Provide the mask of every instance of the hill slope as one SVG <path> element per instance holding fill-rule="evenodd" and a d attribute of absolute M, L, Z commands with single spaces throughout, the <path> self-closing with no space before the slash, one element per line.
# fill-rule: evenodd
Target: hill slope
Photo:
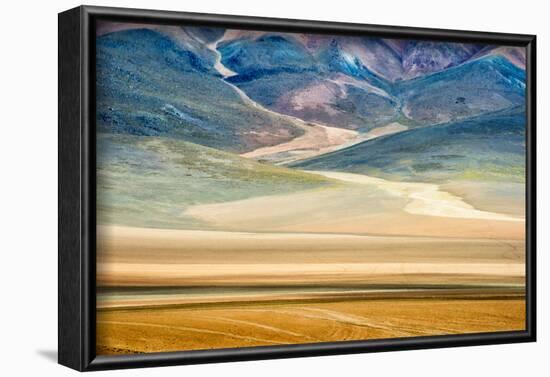
<path fill-rule="evenodd" d="M 487 112 L 492 112 L 524 104 L 525 90 L 525 71 L 517 67 L 501 56 L 487 56 L 444 71 L 425 76 L 415 79 L 398 83 L 395 89 L 404 104 L 403 111 L 406 116 L 422 124 L 431 124 L 448 122 L 454 120 L 478 115 Z"/>
<path fill-rule="evenodd" d="M 197 222 L 181 214 L 190 205 L 205 203 L 216 203 L 272 194 L 286 193 L 328 185 L 330 180 L 314 175 L 286 168 L 259 163 L 236 155 L 176 139 L 115 134 L 98 134 L 97 154 L 98 222 L 142 227 L 193 228 Z"/>
<path fill-rule="evenodd" d="M 397 119 L 398 102 L 385 90 L 390 86 L 385 80 L 367 69 L 358 58 L 348 52 L 349 47 L 336 40 L 312 50 L 303 46 L 303 42 L 297 36 L 285 35 L 263 35 L 258 38 L 247 38 L 221 42 L 218 49 L 222 55 L 222 64 L 238 74 L 227 79 L 246 92 L 252 99 L 273 110 L 309 121 L 324 123 L 328 125 L 350 129 L 368 129 Z"/>
<path fill-rule="evenodd" d="M 277 144 L 290 140 L 304 133 L 289 122 L 245 104 L 233 88 L 223 82 L 213 67 L 214 60 L 202 58 L 167 36 L 148 29 L 135 29 L 108 33 L 97 38 L 97 126 L 99 132 L 151 136 L 163 136 L 186 140 L 200 144 L 230 151 L 245 152 L 264 146 Z"/>
<path fill-rule="evenodd" d="M 308 170 L 325 170 L 351 172 L 414 181 L 433 181 L 437 182 L 453 179 L 502 180 L 520 182 L 524 180 L 525 158 L 525 113 L 520 109 L 513 109 L 446 124 L 414 129 L 364 142 L 350 147 L 315 158 L 296 163 L 293 167 Z"/>
<path fill-rule="evenodd" d="M 396 121 L 411 127 L 443 123 L 513 107 L 524 103 L 525 73 L 520 63 L 525 58 L 523 49 L 507 49 L 497 46 L 343 36 L 228 30 L 217 28 L 108 23 L 102 22 L 98 30 L 98 121 L 101 131 L 175 137 L 210 146 L 241 153 L 287 141 L 301 135 L 302 131 L 283 119 L 258 110 L 244 103 L 230 86 L 224 84 L 214 66 L 221 65 L 234 74 L 226 79 L 240 88 L 253 100 L 277 112 L 336 127 L 365 131 Z M 132 108 L 140 111 L 127 114 Z"/>
<path fill-rule="evenodd" d="M 417 42 L 409 41 L 404 47 L 391 49 L 388 41 L 374 39 L 347 37 L 311 39 L 294 35 L 264 34 L 259 37 L 255 35 L 231 41 L 224 40 L 219 47 L 223 64 L 237 74 L 227 79 L 243 90 L 256 101 L 276 111 L 308 120 L 345 128 L 365 131 L 393 121 L 409 122 L 413 125 L 423 126 L 463 119 L 520 105 L 524 102 L 525 72 L 500 54 L 487 54 L 481 57 L 476 55 L 483 46 L 451 43 Z M 375 52 L 384 57 L 375 57 Z"/>

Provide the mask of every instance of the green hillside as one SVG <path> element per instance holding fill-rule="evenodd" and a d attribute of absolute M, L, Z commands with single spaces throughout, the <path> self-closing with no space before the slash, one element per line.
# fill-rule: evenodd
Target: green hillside
<path fill-rule="evenodd" d="M 264 164 L 232 154 L 180 140 L 154 137 L 140 137 L 116 134 L 99 134 L 97 142 L 97 184 L 99 201 L 97 211 L 98 223 L 106 223 L 150 227 L 178 228 L 184 226 L 191 229 L 197 225 L 192 219 L 185 217 L 182 213 L 190 205 L 205 203 L 215 203 L 242 199 L 258 196 L 291 192 L 319 187 L 331 183 L 327 178 L 281 167 Z"/>

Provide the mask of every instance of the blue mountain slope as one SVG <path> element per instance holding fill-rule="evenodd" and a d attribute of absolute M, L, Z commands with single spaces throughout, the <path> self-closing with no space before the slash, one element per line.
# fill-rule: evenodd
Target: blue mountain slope
<path fill-rule="evenodd" d="M 495 56 L 484 57 L 440 72 L 414 79 L 397 83 L 395 89 L 404 104 L 403 111 L 408 117 L 422 124 L 435 124 L 478 115 L 487 112 L 492 112 L 524 104 L 525 88 L 525 71 L 515 66 L 503 57 Z"/>
<path fill-rule="evenodd" d="M 518 108 L 484 115 L 458 122 L 413 129 L 400 133 L 374 139 L 312 159 L 296 163 L 291 166 L 307 170 L 322 170 L 343 171 L 406 180 L 439 182 L 451 179 L 497 180 L 518 181 L 524 180 L 525 152 L 525 112 Z"/>
<path fill-rule="evenodd" d="M 228 78 L 256 101 L 277 111 L 300 117 L 306 120 L 326 123 L 338 127 L 367 130 L 385 123 L 398 120 L 412 126 L 425 126 L 462 119 L 517 106 L 524 102 L 525 72 L 501 56 L 489 56 L 473 60 L 469 60 L 482 46 L 451 43 L 417 42 L 409 41 L 400 49 L 392 49 L 382 41 L 344 37 L 324 40 L 315 48 L 306 49 L 302 42 L 288 35 L 265 35 L 259 38 L 244 38 L 222 43 L 220 49 L 223 63 L 238 75 Z M 354 87 L 351 94 L 337 88 L 329 88 L 334 94 L 332 99 L 319 92 L 319 85 L 323 85 L 341 75 L 365 84 L 361 87 Z M 385 60 L 373 55 L 373 49 L 388 56 L 391 67 L 386 70 L 381 68 Z M 299 99 L 304 97 L 304 92 L 311 98 L 319 96 L 318 102 L 303 106 Z M 368 90 L 366 86 L 377 88 L 379 92 Z"/>
<path fill-rule="evenodd" d="M 302 43 L 286 35 L 265 35 L 255 39 L 242 39 L 221 43 L 219 49 L 223 57 L 222 63 L 237 74 L 227 79 L 238 86 L 257 102 L 276 111 L 299 117 L 305 120 L 325 123 L 337 127 L 367 130 L 396 118 L 398 114 L 398 104 L 389 94 L 384 95 L 385 91 L 391 90 L 391 85 L 384 79 L 372 72 L 361 63 L 359 59 L 346 52 L 336 40 L 313 53 L 307 50 Z M 321 94 L 325 101 L 312 101 L 305 105 L 296 104 L 302 96 L 313 97 L 319 95 L 320 91 L 328 91 L 327 95 Z M 342 76 L 348 77 L 344 81 L 356 80 L 357 85 L 353 85 L 348 82 L 339 85 L 335 82 L 342 81 Z"/>
<path fill-rule="evenodd" d="M 238 74 L 227 79 L 239 87 L 252 99 L 276 111 L 332 126 L 365 131 L 395 121 L 414 127 L 445 123 L 524 104 L 525 72 L 500 56 L 491 55 L 469 60 L 480 47 L 473 45 L 424 43 L 411 41 L 401 44 L 384 40 L 341 37 L 308 36 L 306 41 L 288 34 L 242 35 L 237 39 L 221 42 L 218 47 L 222 55 L 222 63 Z M 100 132 L 181 138 L 199 144 L 237 152 L 242 152 L 287 141 L 303 133 L 287 121 L 245 104 L 214 68 L 216 54 L 205 45 L 223 37 L 223 28 L 183 28 L 157 31 L 141 29 L 114 32 L 97 37 L 97 86 L 98 104 L 97 121 Z M 386 62 L 372 51 L 387 55 L 392 66 L 385 70 L 379 67 Z M 412 74 L 421 76 L 410 80 L 401 80 Z"/>
<path fill-rule="evenodd" d="M 277 35 L 267 35 L 254 39 L 244 39 L 228 42 L 223 42 L 217 47 L 222 55 L 222 63 L 235 72 L 238 72 L 243 80 L 247 77 L 254 78 L 267 74 L 271 74 L 281 72 L 293 72 L 316 71 L 315 59 L 303 46 L 292 39 Z"/>
<path fill-rule="evenodd" d="M 253 99 L 265 106 L 272 107 L 279 98 L 292 90 L 301 88 L 319 79 L 319 73 L 313 56 L 297 42 L 291 39 L 276 35 L 268 35 L 255 39 L 243 39 L 220 43 L 218 49 L 222 56 L 222 64 L 238 74 L 227 79 L 242 89 Z"/>
<path fill-rule="evenodd" d="M 213 61 L 206 60 L 183 48 L 167 36 L 144 28 L 110 33 L 97 38 L 97 126 L 99 132 L 151 136 L 163 136 L 187 140 L 199 144 L 237 152 L 249 151 L 262 146 L 277 144 L 291 139 L 303 133 L 290 123 L 246 105 L 232 88 L 221 80 L 219 75 L 212 66 Z"/>
<path fill-rule="evenodd" d="M 483 45 L 446 42 L 422 41 L 408 41 L 401 54 L 402 67 L 403 71 L 403 79 L 409 79 L 444 70 L 462 63 L 466 61 L 485 46 Z"/>
<path fill-rule="evenodd" d="M 335 39 L 325 48 L 316 55 L 321 71 L 338 72 L 354 77 L 359 78 L 389 93 L 392 92 L 393 87 L 389 81 L 373 72 L 373 71 L 365 66 L 358 57 L 351 52 L 347 51 L 341 44 L 339 40 Z"/>

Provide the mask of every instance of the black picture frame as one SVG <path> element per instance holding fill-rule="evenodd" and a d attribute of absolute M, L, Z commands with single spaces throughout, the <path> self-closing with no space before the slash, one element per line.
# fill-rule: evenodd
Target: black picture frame
<path fill-rule="evenodd" d="M 536 153 L 536 35 L 526 35 L 417 28 L 220 15 L 86 6 L 81 6 L 58 14 L 58 62 L 59 88 L 58 106 L 59 144 L 58 165 L 59 171 L 58 192 L 59 196 L 58 271 L 58 360 L 61 364 L 80 371 L 251 360 L 449 347 L 527 342 L 536 341 Z M 233 28 L 317 33 L 367 35 L 371 36 L 453 41 L 522 46 L 527 49 L 526 76 L 526 126 L 526 186 L 526 330 L 503 332 L 339 342 L 161 353 L 120 356 L 95 356 L 95 259 L 96 225 L 95 205 L 96 199 L 95 158 L 95 23 L 97 19 L 119 21 L 164 24 L 195 24 Z"/>

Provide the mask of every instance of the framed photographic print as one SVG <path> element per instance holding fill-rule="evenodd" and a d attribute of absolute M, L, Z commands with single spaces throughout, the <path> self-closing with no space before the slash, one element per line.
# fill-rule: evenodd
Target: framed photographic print
<path fill-rule="evenodd" d="M 90 370 L 535 341 L 535 36 L 169 12 L 82 6 L 59 14 L 59 363 L 78 370 Z"/>

